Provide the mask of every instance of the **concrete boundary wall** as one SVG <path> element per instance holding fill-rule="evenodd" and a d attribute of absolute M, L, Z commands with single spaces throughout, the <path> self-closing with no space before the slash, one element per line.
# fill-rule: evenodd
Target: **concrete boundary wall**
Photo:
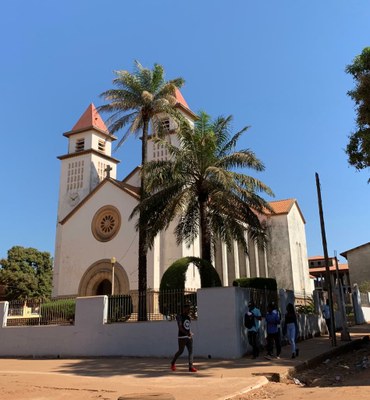
<path fill-rule="evenodd" d="M 77 297 L 76 306 L 75 324 L 70 326 L 39 326 L 7 327 L 6 322 L 8 302 L 0 302 L 0 353 L 1 357 L 86 357 L 109 356 L 164 357 L 170 358 L 177 349 L 177 325 L 175 321 L 133 322 L 106 324 L 107 316 L 108 300 L 107 296 Z M 198 290 L 198 320 L 192 321 L 192 330 L 194 334 L 194 354 L 198 357 L 208 357 L 228 359 L 240 358 L 249 350 L 247 340 L 247 331 L 243 325 L 243 317 L 248 303 L 248 290 L 237 287 L 227 287 L 223 288 L 210 288 Z M 188 354 L 185 349 L 184 356 Z M 310 329 L 307 325 L 305 329 Z"/>
<path fill-rule="evenodd" d="M 366 323 L 370 323 L 370 307 L 364 306 L 362 306 L 362 311 L 364 319 L 364 320 Z"/>

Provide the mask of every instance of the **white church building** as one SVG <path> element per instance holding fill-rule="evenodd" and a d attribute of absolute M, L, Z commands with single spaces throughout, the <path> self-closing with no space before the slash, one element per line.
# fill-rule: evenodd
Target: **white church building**
<path fill-rule="evenodd" d="M 135 228 L 136 220 L 128 218 L 139 200 L 140 168 L 135 168 L 124 180 L 117 180 L 117 167 L 120 161 L 112 156 L 112 144 L 117 138 L 110 132 L 92 103 L 70 131 L 63 134 L 68 140 L 68 152 L 58 157 L 61 163 L 61 168 L 53 279 L 53 297 L 80 296 L 91 296 L 112 293 L 112 276 L 114 276 L 114 294 L 127 294 L 138 289 L 138 233 Z M 276 278 L 279 288 L 293 290 L 297 293 L 312 293 L 308 267 L 304 217 L 295 199 L 270 202 L 275 213 L 267 218 L 270 239 L 266 249 L 259 249 L 250 239 L 248 255 L 235 243 L 231 252 L 222 242 L 216 247 L 214 253 L 214 265 L 224 286 L 231 286 L 234 279 L 241 277 L 265 277 Z M 199 240 L 188 247 L 184 244 L 177 246 L 172 227 L 158 235 L 147 257 L 147 287 L 158 290 L 164 272 L 175 260 L 187 256 L 200 256 Z M 148 160 L 165 158 L 164 150 L 148 139 Z M 178 108 L 189 120 L 194 120 L 195 116 L 178 90 L 177 92 Z M 200 287 L 198 271 L 194 266 L 188 270 L 187 287 Z M 174 133 L 168 136 L 175 144 L 177 139 Z"/>

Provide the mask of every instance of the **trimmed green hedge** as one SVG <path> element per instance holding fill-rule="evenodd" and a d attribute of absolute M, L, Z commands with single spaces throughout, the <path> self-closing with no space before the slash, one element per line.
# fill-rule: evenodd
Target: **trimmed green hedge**
<path fill-rule="evenodd" d="M 260 308 L 262 315 L 266 314 L 268 304 L 272 302 L 278 305 L 277 283 L 275 279 L 271 278 L 266 278 L 257 277 L 253 278 L 241 278 L 234 280 L 233 285 L 250 289 L 249 300 L 253 300 L 256 305 Z"/>
<path fill-rule="evenodd" d="M 249 278 L 243 277 L 245 278 L 241 278 L 234 280 L 233 285 L 234 286 L 244 287 L 249 288 L 260 289 L 264 290 L 277 291 L 277 283 L 275 279 L 271 278 L 265 278 L 259 277 Z"/>

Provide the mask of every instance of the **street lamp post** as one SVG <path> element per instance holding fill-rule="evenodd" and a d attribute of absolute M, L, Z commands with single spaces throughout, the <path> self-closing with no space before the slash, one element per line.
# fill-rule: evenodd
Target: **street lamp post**
<path fill-rule="evenodd" d="M 114 257 L 111 258 L 112 272 L 112 279 L 111 290 L 111 294 L 114 295 L 114 288 L 115 274 L 114 267 L 115 269 L 116 258 Z"/>

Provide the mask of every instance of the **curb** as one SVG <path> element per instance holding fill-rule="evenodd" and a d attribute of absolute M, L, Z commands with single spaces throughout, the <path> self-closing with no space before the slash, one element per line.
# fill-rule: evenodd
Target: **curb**
<path fill-rule="evenodd" d="M 260 376 L 260 381 L 241 390 L 232 394 L 228 394 L 227 397 L 223 397 L 216 399 L 219 400 L 230 400 L 235 399 L 236 396 L 239 396 L 247 393 L 256 389 L 258 389 L 264 386 L 269 383 L 269 379 L 267 377 L 263 376 L 261 378 Z"/>
<path fill-rule="evenodd" d="M 280 380 L 285 379 L 292 377 L 295 373 L 304 371 L 304 370 L 313 368 L 320 364 L 327 359 L 345 353 L 349 351 L 361 347 L 365 343 L 369 342 L 370 339 L 368 335 L 367 335 L 360 339 L 356 339 L 352 341 L 334 348 L 311 359 L 305 361 L 293 367 L 289 368 L 287 372 L 283 374 L 280 374 Z"/>

